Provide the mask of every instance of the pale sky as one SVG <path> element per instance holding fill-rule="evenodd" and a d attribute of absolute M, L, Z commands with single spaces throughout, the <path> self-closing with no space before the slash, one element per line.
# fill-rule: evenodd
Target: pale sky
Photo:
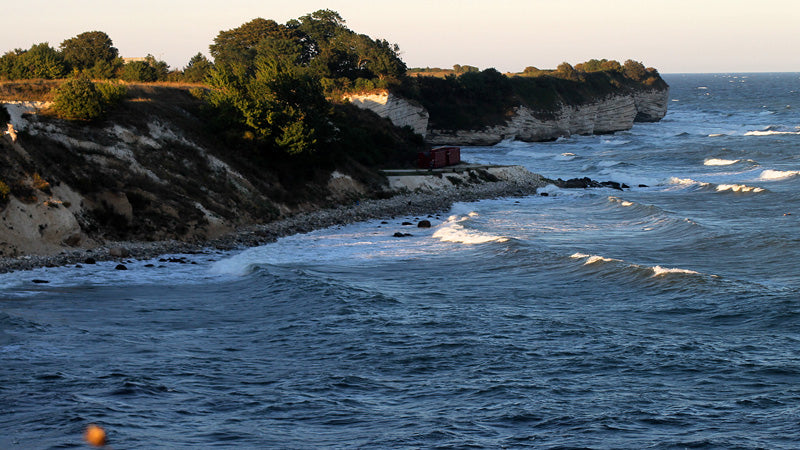
<path fill-rule="evenodd" d="M 341 0 L 139 0 L 30 0 L 9 2 L 1 8 L 0 53 L 46 41 L 56 48 L 62 41 L 85 31 L 106 31 L 123 57 L 154 55 L 174 68 L 184 68 L 190 57 L 200 51 L 208 56 L 208 48 L 219 31 L 234 28 L 258 16 L 282 23 L 322 8 L 338 11 L 351 30 L 398 44 L 408 67 L 451 67 L 456 64 L 518 72 L 529 66 L 553 69 L 564 60 L 573 64 L 592 59 L 638 60 L 665 73 L 702 72 L 800 72 L 800 0 Z"/>

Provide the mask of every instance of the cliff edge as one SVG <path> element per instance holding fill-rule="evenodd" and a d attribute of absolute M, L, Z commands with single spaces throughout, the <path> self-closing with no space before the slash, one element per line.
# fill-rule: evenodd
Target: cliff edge
<path fill-rule="evenodd" d="M 656 73 L 646 82 L 638 82 L 614 73 L 586 73 L 582 81 L 566 80 L 548 76 L 537 78 L 510 77 L 490 73 L 468 84 L 452 78 L 443 80 L 429 78 L 416 81 L 416 85 L 392 91 L 386 90 L 361 94 L 349 94 L 344 98 L 358 107 L 368 109 L 390 120 L 397 126 L 408 126 L 421 135 L 432 145 L 493 145 L 504 140 L 545 141 L 573 135 L 604 134 L 631 129 L 635 122 L 657 122 L 666 115 L 670 88 Z"/>

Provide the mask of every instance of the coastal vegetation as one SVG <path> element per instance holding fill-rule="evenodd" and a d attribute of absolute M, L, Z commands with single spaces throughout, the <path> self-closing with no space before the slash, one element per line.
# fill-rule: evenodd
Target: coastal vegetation
<path fill-rule="evenodd" d="M 541 70 L 532 66 L 525 68 L 523 72 L 503 74 L 492 68 L 479 71 L 474 69 L 464 70 L 462 66 L 455 66 L 453 70 L 435 69 L 410 69 L 417 76 L 405 78 L 398 91 L 402 96 L 415 100 L 424 106 L 430 114 L 431 127 L 444 130 L 475 129 L 504 123 L 517 106 L 527 106 L 542 118 L 548 118 L 564 104 L 573 105 L 592 102 L 616 93 L 653 89 L 666 89 L 667 85 L 654 68 L 647 68 L 640 62 L 628 60 L 623 64 L 613 61 L 593 59 L 573 66 L 565 61 L 554 70 Z"/>
<path fill-rule="evenodd" d="M 260 154 L 312 155 L 323 149 L 328 152 L 341 141 L 342 133 L 335 121 L 343 117 L 340 98 L 345 94 L 386 89 L 419 103 L 430 113 L 430 126 L 440 129 L 470 129 L 499 124 L 506 120 L 516 107 L 527 106 L 545 119 L 563 104 L 587 103 L 616 92 L 640 89 L 662 89 L 667 87 L 656 70 L 632 60 L 621 62 L 604 59 L 594 59 L 574 65 L 564 62 L 552 71 L 529 66 L 519 73 L 502 74 L 493 68 L 482 70 L 475 66 L 455 64 L 452 69 L 426 68 L 406 68 L 397 45 L 350 30 L 336 11 L 320 10 L 282 24 L 259 17 L 232 29 L 220 31 L 209 47 L 213 61 L 198 52 L 182 70 L 170 70 L 168 65 L 152 56 L 123 60 L 108 34 L 101 31 L 89 31 L 63 41 L 57 50 L 44 43 L 33 45 L 29 50 L 15 49 L 0 57 L 0 80 L 80 78 L 95 79 L 117 79 L 134 83 L 168 82 L 200 84 L 192 92 L 205 103 L 208 125 L 231 138 L 238 137 L 257 147 Z M 61 94 L 57 107 L 61 118 L 87 120 L 99 118 L 114 102 L 102 103 L 83 80 L 69 85 L 73 95 Z M 353 148 L 350 154 L 355 155 L 372 149 Z M 78 85 L 84 86 L 84 94 L 74 95 Z M 66 105 L 70 101 L 81 102 L 73 106 Z"/>
<path fill-rule="evenodd" d="M 20 139 L 15 145 L 4 139 L 0 143 L 0 204 L 14 198 L 31 207 L 54 192 L 70 189 L 83 200 L 66 202 L 86 208 L 75 215 L 83 232 L 103 238 L 128 239 L 203 238 L 217 221 L 234 226 L 270 221 L 287 212 L 352 201 L 364 196 L 382 196 L 386 179 L 378 170 L 412 168 L 418 154 L 431 146 L 409 126 L 401 127 L 344 99 L 346 94 L 390 92 L 428 110 L 430 126 L 440 129 L 475 129 L 503 122 L 522 104 L 544 116 L 556 114 L 560 105 L 579 105 L 616 93 L 665 87 L 657 72 L 634 61 L 593 60 L 573 66 L 565 63 L 553 70 L 530 68 L 512 75 L 468 65 L 455 65 L 452 70 L 407 69 L 397 45 L 350 30 L 339 13 L 322 9 L 282 24 L 259 17 L 229 30 L 220 31 L 209 47 L 211 59 L 198 52 L 182 70 L 173 70 L 153 56 L 123 59 L 106 32 L 90 31 L 65 40 L 56 49 L 45 43 L 6 52 L 0 59 L 0 101 L 46 101 L 52 106 L 26 117 L 21 106 L 15 106 L 14 115 L 31 125 L 19 131 Z M 365 188 L 338 195 L 330 186 L 332 179 L 349 180 Z M 56 212 L 59 203 L 47 207 Z"/>

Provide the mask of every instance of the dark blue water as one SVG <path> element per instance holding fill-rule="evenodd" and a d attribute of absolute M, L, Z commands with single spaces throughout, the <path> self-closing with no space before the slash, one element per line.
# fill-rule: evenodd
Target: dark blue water
<path fill-rule="evenodd" d="M 466 160 L 520 164 L 549 177 L 585 176 L 626 182 L 635 187 L 625 191 L 544 189 L 551 195 L 458 204 L 429 230 L 413 229 L 411 239 L 392 238 L 407 218 L 358 224 L 289 238 L 244 252 L 189 255 L 198 264 L 148 268 L 138 261 L 126 272 L 115 272 L 112 265 L 21 272 L 0 276 L 0 448 L 76 448 L 88 423 L 104 426 L 112 448 L 746 448 L 798 448 L 800 443 L 800 243 L 797 233 L 800 213 L 800 74 L 668 75 L 673 100 L 665 120 L 614 135 L 577 137 L 536 144 L 505 142 L 493 147 L 463 149 Z M 32 284 L 31 279 L 50 279 L 47 285 Z"/>

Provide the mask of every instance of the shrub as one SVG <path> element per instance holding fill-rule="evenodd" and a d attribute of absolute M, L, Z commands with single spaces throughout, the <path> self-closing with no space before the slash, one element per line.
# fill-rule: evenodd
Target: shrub
<path fill-rule="evenodd" d="M 8 197 L 11 191 L 9 187 L 5 182 L 1 181 L 0 182 L 0 204 L 5 203 L 8 199 Z"/>
<path fill-rule="evenodd" d="M 120 72 L 120 78 L 126 81 L 135 82 L 152 82 L 157 81 L 158 77 L 157 70 L 147 62 L 143 61 L 132 61 L 123 66 Z"/>
<path fill-rule="evenodd" d="M 127 88 L 122 84 L 111 82 L 105 82 L 101 83 L 96 83 L 95 88 L 102 98 L 105 107 L 118 103 L 127 93 Z"/>
<path fill-rule="evenodd" d="M 50 183 L 48 182 L 37 173 L 32 176 L 32 187 L 39 190 L 50 193 Z"/>
<path fill-rule="evenodd" d="M 103 112 L 103 100 L 101 95 L 97 90 L 91 80 L 83 77 L 79 77 L 68 80 L 55 90 L 54 103 L 53 107 L 60 117 L 70 120 L 92 120 L 101 116 Z"/>
<path fill-rule="evenodd" d="M 54 90 L 54 109 L 61 118 L 69 120 L 84 120 L 89 121 L 99 118 L 107 111 L 109 107 L 119 102 L 127 93 L 126 86 L 113 82 L 95 83 L 84 77 L 79 77 L 68 80 Z"/>

